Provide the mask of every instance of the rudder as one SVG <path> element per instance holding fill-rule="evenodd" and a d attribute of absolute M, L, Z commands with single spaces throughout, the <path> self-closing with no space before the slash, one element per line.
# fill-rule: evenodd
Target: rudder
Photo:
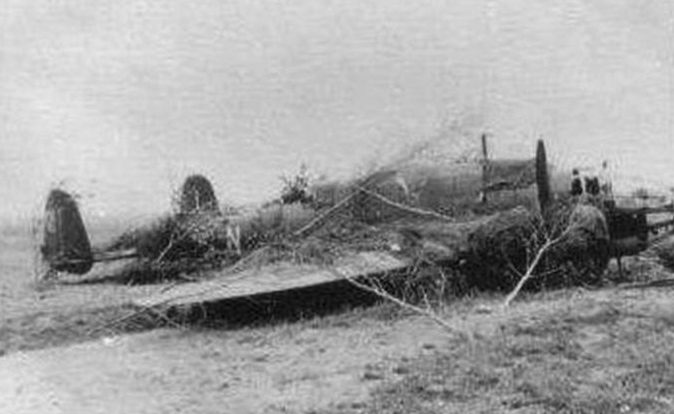
<path fill-rule="evenodd" d="M 83 274 L 89 271 L 93 265 L 93 255 L 89 239 L 77 204 L 70 194 L 60 189 L 54 189 L 50 192 L 45 209 L 44 238 L 41 248 L 42 257 L 52 270 L 60 271 L 77 274 Z"/>

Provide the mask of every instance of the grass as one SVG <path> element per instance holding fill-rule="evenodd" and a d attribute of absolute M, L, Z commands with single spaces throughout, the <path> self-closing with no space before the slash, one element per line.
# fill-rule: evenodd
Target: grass
<path fill-rule="evenodd" d="M 436 349 L 416 359 L 400 361 L 395 370 L 403 375 L 401 380 L 381 386 L 366 403 L 356 409 L 345 407 L 324 411 L 328 413 L 524 413 L 668 413 L 674 411 L 674 313 L 664 292 L 657 307 L 645 296 L 637 305 L 620 295 L 606 299 L 599 295 L 587 295 L 555 310 L 546 309 L 546 303 L 535 297 L 522 306 L 535 313 L 502 318 L 496 315 L 491 318 L 499 322 L 493 329 L 474 328 L 468 337 L 450 336 L 445 347 Z"/>
<path fill-rule="evenodd" d="M 360 381 L 381 384 L 368 400 L 329 409 L 325 413 L 563 413 L 668 413 L 674 408 L 674 313 L 668 291 L 617 291 L 599 290 L 587 293 L 578 288 L 539 293 L 524 293 L 510 314 L 477 312 L 482 306 L 492 307 L 503 300 L 501 295 L 493 293 L 453 300 L 443 312 L 446 317 L 466 329 L 462 334 L 448 333 L 444 346 L 424 347 L 421 356 L 394 361 L 395 381 L 382 374 L 380 365 L 374 360 L 361 372 Z M 322 330 L 353 326 L 364 320 L 389 326 L 411 314 L 393 305 L 370 300 L 330 301 L 336 296 L 329 292 L 279 300 L 305 305 L 279 311 L 264 301 L 244 306 L 238 312 L 245 317 L 238 321 L 221 322 L 200 319 L 186 326 L 186 334 L 203 329 L 243 329 L 259 340 L 269 340 L 271 332 L 287 329 L 293 332 L 315 330 L 315 335 L 322 335 Z M 26 315 L 3 320 L 0 329 L 0 353 L 70 344 L 123 333 L 140 331 L 168 325 L 165 321 L 142 314 L 135 319 L 122 320 L 134 311 L 122 305 L 96 309 L 70 309 L 66 312 L 35 311 Z M 212 308 L 208 314 L 232 316 L 231 309 Z M 647 270 L 635 266 L 633 278 L 645 278 Z M 13 257 L 16 267 L 22 263 Z"/>
<path fill-rule="evenodd" d="M 3 320 L 0 329 L 0 355 L 21 350 L 24 351 L 78 343 L 97 339 L 105 336 L 142 331 L 167 325 L 162 320 L 145 313 L 141 314 L 134 314 L 136 310 L 128 306 L 111 306 L 94 309 L 78 310 L 57 313 L 47 312 L 38 312 Z M 133 318 L 126 318 L 134 313 Z"/>

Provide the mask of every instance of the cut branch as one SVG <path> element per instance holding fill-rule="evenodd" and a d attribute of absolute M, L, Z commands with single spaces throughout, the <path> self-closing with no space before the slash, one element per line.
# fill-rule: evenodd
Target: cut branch
<path fill-rule="evenodd" d="M 513 290 L 507 297 L 504 303 L 504 306 L 507 307 L 518 294 L 526 282 L 532 277 L 534 273 L 533 273 L 544 254 L 552 245 L 554 241 L 548 240 L 538 251 L 532 262 L 529 266 L 526 272 L 520 279 L 516 286 Z"/>
<path fill-rule="evenodd" d="M 393 302 L 401 307 L 412 311 L 423 316 L 427 317 L 447 330 L 451 332 L 455 331 L 454 327 L 435 313 L 431 308 L 422 308 L 411 304 L 392 295 L 384 289 L 373 287 L 358 281 L 353 278 L 346 278 L 350 283 L 359 288 L 374 294 L 386 300 Z"/>
<path fill-rule="evenodd" d="M 546 242 L 539 248 L 533 260 L 529 265 L 524 275 L 520 279 L 515 287 L 510 294 L 509 294 L 504 302 L 504 307 L 508 307 L 519 293 L 528 280 L 530 280 L 534 275 L 534 271 L 545 254 L 552 246 L 560 242 L 573 227 L 569 226 L 559 236 L 553 239 L 549 237 L 546 238 Z"/>
<path fill-rule="evenodd" d="M 358 187 L 360 191 L 364 192 L 364 193 L 377 199 L 390 206 L 409 213 L 424 217 L 429 217 L 446 221 L 454 221 L 454 218 L 442 214 L 427 210 L 416 208 L 409 206 L 393 201 L 386 197 L 375 192 L 362 187 Z"/>

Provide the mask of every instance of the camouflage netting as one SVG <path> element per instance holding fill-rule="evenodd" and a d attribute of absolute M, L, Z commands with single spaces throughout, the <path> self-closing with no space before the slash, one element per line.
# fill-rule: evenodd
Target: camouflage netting
<path fill-rule="evenodd" d="M 184 215 L 175 216 L 171 215 L 156 220 L 148 225 L 126 232 L 112 243 L 106 250 L 114 250 L 132 248 L 136 249 L 139 257 L 146 259 L 160 259 L 166 261 L 188 258 L 199 258 L 209 251 L 226 248 L 226 219 L 217 212 L 202 211 Z"/>
<path fill-rule="evenodd" d="M 183 186 L 178 213 L 130 235 L 124 244 L 137 248 L 141 257 L 148 260 L 170 262 L 216 256 L 229 250 L 227 232 L 240 228 L 240 244 L 245 263 L 256 261 L 259 265 L 275 261 L 331 263 L 335 258 L 359 251 L 384 250 L 411 260 L 441 261 L 446 270 L 450 267 L 465 276 L 472 286 L 483 289 L 504 289 L 512 287 L 545 240 L 544 232 L 554 232 L 549 223 L 558 221 L 562 229 L 570 216 L 561 209 L 555 212 L 545 207 L 546 225 L 542 224 L 536 211 L 536 194 L 542 197 L 543 204 L 551 204 L 549 194 L 538 194 L 535 185 L 536 177 L 549 181 L 541 171 L 547 164 L 539 154 L 539 165 L 532 160 L 489 160 L 489 181 L 503 187 L 502 191 L 489 192 L 487 203 L 478 203 L 479 191 L 482 187 L 481 161 L 465 148 L 455 148 L 454 139 L 442 141 L 451 147 L 434 151 L 427 144 L 413 150 L 413 156 L 381 168 L 365 177 L 344 182 L 325 182 L 308 187 L 305 173 L 301 172 L 296 180 L 286 179 L 286 188 L 301 190 L 303 198 L 291 191 L 279 202 L 271 202 L 254 211 L 238 212 L 227 216 L 221 215 L 211 184 L 201 175 L 190 176 Z M 605 220 L 599 210 L 580 206 L 573 214 L 574 227 L 546 254 L 537 271 L 536 283 L 550 285 L 570 282 L 584 282 L 605 268 L 608 239 Z M 241 257 L 233 255 L 220 264 L 230 265 Z M 248 255 L 256 257 L 249 261 Z"/>
<path fill-rule="evenodd" d="M 167 215 L 145 226 L 133 229 L 125 233 L 111 243 L 106 249 L 110 251 L 132 248 L 136 250 L 138 258 L 127 265 L 113 277 L 105 277 L 106 280 L 124 283 L 150 283 L 170 279 L 184 279 L 191 280 L 208 271 L 219 268 L 235 258 L 233 252 L 226 249 L 226 220 L 217 212 L 200 211 L 185 215 Z"/>
<path fill-rule="evenodd" d="M 217 199 L 210 181 L 201 175 L 192 175 L 187 178 L 182 187 L 178 207 L 178 213 L 165 216 L 156 220 L 148 225 L 128 231 L 107 246 L 105 250 L 113 250 L 129 248 L 134 248 L 142 260 L 176 261 L 182 259 L 199 259 L 211 252 L 224 250 L 227 244 L 226 231 L 226 220 L 220 212 Z"/>
<path fill-rule="evenodd" d="M 493 216 L 473 230 L 468 237 L 465 267 L 468 283 L 479 289 L 511 289 L 526 271 L 528 265 L 545 241 L 545 232 L 550 233 L 552 238 L 559 237 L 563 233 L 559 241 L 548 250 L 535 273 L 539 275 L 532 280 L 531 286 L 556 286 L 570 284 L 583 284 L 595 282 L 607 266 L 608 258 L 608 232 L 605 218 L 601 211 L 591 206 L 579 205 L 574 208 L 567 220 L 565 210 L 556 211 L 557 229 L 545 229 L 536 215 L 520 207 Z"/>
<path fill-rule="evenodd" d="M 577 205 L 572 209 L 568 222 L 568 229 L 560 242 L 551 249 L 544 266 L 551 272 L 543 282 L 549 285 L 589 284 L 598 282 L 608 264 L 609 258 L 609 234 L 606 218 L 602 211 L 592 205 Z"/>
<path fill-rule="evenodd" d="M 465 268 L 467 280 L 469 284 L 479 289 L 503 289 L 511 287 L 519 277 L 515 271 L 522 272 L 526 269 L 528 253 L 532 246 L 532 238 L 537 231 L 538 224 L 534 215 L 521 206 L 511 210 L 496 214 L 470 232 L 467 245 Z"/>

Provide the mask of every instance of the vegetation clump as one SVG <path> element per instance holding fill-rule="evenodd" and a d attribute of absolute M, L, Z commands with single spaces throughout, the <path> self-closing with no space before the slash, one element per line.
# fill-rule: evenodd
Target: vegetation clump
<path fill-rule="evenodd" d="M 654 248 L 656 255 L 663 266 L 672 271 L 674 271 L 674 237 L 668 237 L 668 238 L 657 244 Z"/>
<path fill-rule="evenodd" d="M 314 200 L 309 191 L 310 177 L 308 173 L 308 169 L 306 165 L 302 164 L 298 173 L 294 177 L 282 176 L 281 178 L 283 185 L 281 200 L 283 204 L 292 204 L 299 203 L 304 205 L 309 204 Z"/>

